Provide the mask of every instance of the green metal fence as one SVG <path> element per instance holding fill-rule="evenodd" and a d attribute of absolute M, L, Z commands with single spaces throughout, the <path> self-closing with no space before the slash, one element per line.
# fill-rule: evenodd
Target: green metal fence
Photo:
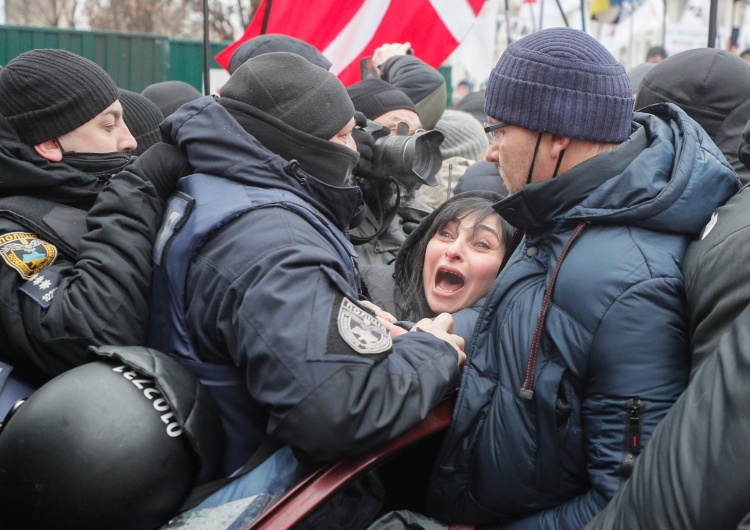
<path fill-rule="evenodd" d="M 24 51 L 37 48 L 52 48 L 65 49 L 93 60 L 105 69 L 119 87 L 138 92 L 149 84 L 169 80 L 180 80 L 190 84 L 203 94 L 203 42 L 199 40 L 173 39 L 160 35 L 103 31 L 86 31 L 41 27 L 0 25 L 0 65 L 5 64 Z M 210 42 L 211 68 L 221 68 L 213 58 L 231 42 Z M 439 71 L 446 78 L 449 102 L 451 97 L 451 68 L 442 66 Z"/>
<path fill-rule="evenodd" d="M 37 48 L 52 48 L 65 49 L 88 58 L 102 66 L 110 75 L 119 87 L 139 92 L 147 85 L 165 80 L 183 80 L 203 92 L 203 42 L 196 40 L 170 39 L 162 35 L 100 31 L 84 31 L 54 28 L 19 26 L 0 26 L 0 64 L 5 64 L 20 53 Z M 230 43 L 226 42 L 212 42 L 211 47 L 211 58 Z M 212 59 L 212 69 L 221 67 Z"/>

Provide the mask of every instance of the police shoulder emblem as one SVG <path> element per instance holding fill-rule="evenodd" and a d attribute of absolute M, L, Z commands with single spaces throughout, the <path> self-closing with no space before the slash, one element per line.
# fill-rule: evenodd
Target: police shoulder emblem
<path fill-rule="evenodd" d="M 35 234 L 22 232 L 13 232 L 0 236 L 0 254 L 5 262 L 25 279 L 30 279 L 40 271 L 54 262 L 57 256 L 57 250 L 55 246 L 40 239 Z"/>
<path fill-rule="evenodd" d="M 338 318 L 338 326 L 339 334 L 350 347 L 360 354 L 380 354 L 392 349 L 392 339 L 386 327 L 371 314 L 344 296 L 341 303 Z"/>

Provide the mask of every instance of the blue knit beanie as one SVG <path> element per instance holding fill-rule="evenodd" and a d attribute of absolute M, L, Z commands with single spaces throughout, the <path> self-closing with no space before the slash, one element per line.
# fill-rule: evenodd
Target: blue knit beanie
<path fill-rule="evenodd" d="M 582 31 L 569 28 L 551 28 L 536 32 L 510 44 L 491 73 L 486 93 L 485 111 L 492 118 L 533 131 L 550 133 L 585 140 L 613 143 L 625 141 L 631 131 L 631 118 L 634 100 L 630 83 L 624 67 L 595 39 Z"/>

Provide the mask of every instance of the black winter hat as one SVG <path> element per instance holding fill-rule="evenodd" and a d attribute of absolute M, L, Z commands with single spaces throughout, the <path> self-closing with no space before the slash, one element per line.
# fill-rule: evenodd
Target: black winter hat
<path fill-rule="evenodd" d="M 16 131 L 23 142 L 33 146 L 68 133 L 90 121 L 118 99 L 117 87 L 105 70 L 94 62 L 66 50 L 50 49 L 37 49 L 25 52 L 12 60 L 0 72 L 0 112 Z"/>
<path fill-rule="evenodd" d="M 742 59 L 727 51 L 710 48 L 700 48 L 686 51 L 676 54 L 656 64 L 642 79 L 635 103 L 635 108 L 640 109 L 654 103 L 672 102 L 683 110 L 705 130 L 711 138 L 715 139 L 720 126 L 733 111 L 750 98 L 750 66 Z"/>
<path fill-rule="evenodd" d="M 266 53 L 275 52 L 285 52 L 294 53 L 303 57 L 312 63 L 329 71 L 332 63 L 316 48 L 308 43 L 294 37 L 278 34 L 264 34 L 253 38 L 241 45 L 234 53 L 231 58 L 228 69 L 230 75 L 245 62 L 249 59 Z"/>
<path fill-rule="evenodd" d="M 144 88 L 141 95 L 154 102 L 161 112 L 164 118 L 168 117 L 184 104 L 202 97 L 202 93 L 186 82 L 173 80 L 155 83 Z"/>
<path fill-rule="evenodd" d="M 354 116 L 354 107 L 341 81 L 333 74 L 296 54 L 284 52 L 271 52 L 249 59 L 236 70 L 221 89 L 221 97 L 247 104 L 303 132 L 324 140 L 332 139 Z"/>
<path fill-rule="evenodd" d="M 137 142 L 137 148 L 130 153 L 136 156 L 141 154 L 151 146 L 161 141 L 161 134 L 159 125 L 163 119 L 162 113 L 155 103 L 141 95 L 124 89 L 119 89 L 119 99 L 123 108 L 123 119 L 130 132 Z"/>
<path fill-rule="evenodd" d="M 414 104 L 406 94 L 386 81 L 379 79 L 371 78 L 359 82 L 348 87 L 347 90 L 356 110 L 363 113 L 369 120 L 374 120 L 389 111 L 401 109 L 413 110 L 417 114 L 417 110 Z"/>

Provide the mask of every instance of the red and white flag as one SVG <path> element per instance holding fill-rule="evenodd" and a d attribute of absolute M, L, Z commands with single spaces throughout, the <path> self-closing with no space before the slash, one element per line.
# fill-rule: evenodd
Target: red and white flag
<path fill-rule="evenodd" d="M 235 50 L 244 42 L 259 35 L 265 22 L 265 32 L 289 35 L 310 43 L 321 51 L 332 64 L 331 71 L 339 77 L 346 86 L 360 81 L 359 59 L 371 56 L 376 48 L 386 43 L 410 42 L 415 53 L 420 59 L 437 68 L 469 33 L 485 0 L 318 0 L 307 2 L 296 0 L 272 0 L 270 12 L 265 20 L 268 0 L 263 0 L 243 36 L 216 56 L 217 62 L 226 68 Z"/>

